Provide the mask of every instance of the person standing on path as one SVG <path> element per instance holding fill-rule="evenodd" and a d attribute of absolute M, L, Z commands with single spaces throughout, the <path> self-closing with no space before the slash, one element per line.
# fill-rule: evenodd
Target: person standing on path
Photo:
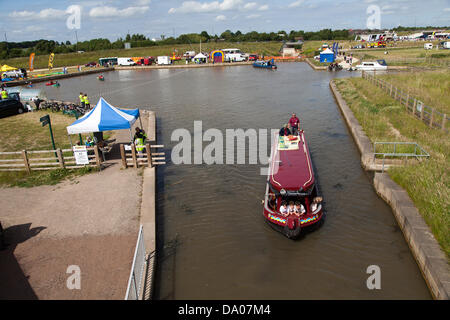
<path fill-rule="evenodd" d="M 90 104 L 87 94 L 84 94 L 83 98 L 84 100 L 85 107 L 88 109 L 90 109 Z"/>
<path fill-rule="evenodd" d="M 84 95 L 81 91 L 79 97 L 80 103 L 80 105 L 84 110 L 85 106 Z"/>

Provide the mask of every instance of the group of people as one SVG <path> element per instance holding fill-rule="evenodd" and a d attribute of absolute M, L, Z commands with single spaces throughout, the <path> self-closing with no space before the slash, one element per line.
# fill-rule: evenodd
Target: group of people
<path fill-rule="evenodd" d="M 282 201 L 280 208 L 280 214 L 286 217 L 292 214 L 293 214 L 299 217 L 305 214 L 307 212 L 306 211 L 303 205 L 300 201 L 295 202 L 290 200 L 288 204 L 287 201 Z"/>
<path fill-rule="evenodd" d="M 90 109 L 90 102 L 88 98 L 87 94 L 82 94 L 84 93 L 80 92 L 79 98 L 81 106 L 84 109 Z"/>
<path fill-rule="evenodd" d="M 282 216 L 287 217 L 290 215 L 296 215 L 298 218 L 308 213 L 307 212 L 304 205 L 299 201 L 290 201 L 282 200 L 280 206 L 279 211 Z M 319 205 L 322 201 L 322 197 L 315 197 L 310 205 L 310 212 L 314 213 L 318 209 Z M 277 198 L 272 192 L 269 196 L 269 206 L 274 210 L 276 210 L 277 204 Z"/>
<path fill-rule="evenodd" d="M 286 136 L 293 135 L 297 135 L 300 130 L 300 121 L 298 117 L 297 117 L 295 113 L 293 113 L 291 118 L 290 118 L 288 123 L 284 125 L 284 127 L 280 129 L 279 134 L 279 136 Z"/>

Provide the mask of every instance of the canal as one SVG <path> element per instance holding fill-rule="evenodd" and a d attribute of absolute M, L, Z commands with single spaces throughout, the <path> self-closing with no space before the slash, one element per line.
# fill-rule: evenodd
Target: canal
<path fill-rule="evenodd" d="M 93 105 L 100 95 L 115 106 L 148 108 L 156 112 L 158 143 L 165 144 L 168 156 L 177 142 L 170 141 L 174 129 L 185 128 L 193 134 L 194 121 L 201 119 L 204 131 L 213 127 L 225 133 L 225 129 L 261 129 L 280 128 L 295 111 L 299 117 L 309 144 L 325 203 L 327 219 L 323 227 L 298 241 L 291 241 L 271 229 L 263 220 L 261 203 L 265 189 L 266 177 L 259 174 L 261 165 L 175 165 L 170 162 L 157 170 L 157 235 L 158 255 L 156 277 L 155 298 L 162 299 L 427 299 L 431 298 L 425 282 L 388 205 L 377 196 L 371 183 L 373 177 L 360 167 L 360 156 L 329 89 L 331 77 L 357 75 L 342 71 L 338 73 L 315 72 L 305 63 L 281 63 L 277 71 L 260 70 L 247 66 L 239 67 L 138 71 L 118 71 L 105 73 L 106 82 L 99 82 L 94 75 L 60 81 L 61 88 L 46 88 L 48 97 L 75 101 L 80 91 L 87 92 Z M 366 285 L 367 267 L 375 264 L 381 268 L 381 290 L 369 290 Z"/>

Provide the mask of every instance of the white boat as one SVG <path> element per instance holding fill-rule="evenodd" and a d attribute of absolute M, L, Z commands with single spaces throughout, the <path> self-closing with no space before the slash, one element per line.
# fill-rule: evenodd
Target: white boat
<path fill-rule="evenodd" d="M 360 64 L 356 66 L 357 71 L 358 70 L 365 71 L 370 71 L 387 70 L 387 65 L 385 61 L 386 60 L 378 60 L 374 62 L 363 62 Z"/>

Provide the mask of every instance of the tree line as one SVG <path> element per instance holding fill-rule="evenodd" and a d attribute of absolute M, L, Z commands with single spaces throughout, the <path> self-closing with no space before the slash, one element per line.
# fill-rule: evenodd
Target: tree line
<path fill-rule="evenodd" d="M 292 30 L 288 33 L 282 30 L 277 32 L 269 32 L 271 33 L 253 31 L 246 33 L 239 31 L 234 32 L 227 30 L 220 34 L 211 35 L 204 31 L 197 33 L 183 34 L 177 37 L 166 37 L 163 35 L 155 41 L 141 34 L 127 34 L 125 38 L 120 38 L 113 42 L 108 39 L 102 38 L 95 39 L 73 43 L 69 41 L 62 42 L 41 39 L 41 40 L 17 42 L 0 42 L 0 59 L 3 59 L 28 56 L 33 52 L 37 55 L 44 55 L 52 52 L 56 54 L 61 53 L 68 53 L 80 51 L 84 52 L 113 49 L 123 49 L 126 43 L 130 43 L 131 47 L 144 47 L 168 45 L 183 44 L 190 44 L 202 42 L 218 42 L 222 41 L 231 42 L 263 42 L 272 41 L 321 40 L 351 40 L 354 36 L 349 30 L 345 29 L 341 30 L 323 29 L 323 30 L 312 32 L 298 31 Z M 396 31 L 411 31 L 419 28 L 405 27 L 400 26 L 393 29 Z M 422 29 L 434 28 L 432 27 L 421 28 Z"/>

